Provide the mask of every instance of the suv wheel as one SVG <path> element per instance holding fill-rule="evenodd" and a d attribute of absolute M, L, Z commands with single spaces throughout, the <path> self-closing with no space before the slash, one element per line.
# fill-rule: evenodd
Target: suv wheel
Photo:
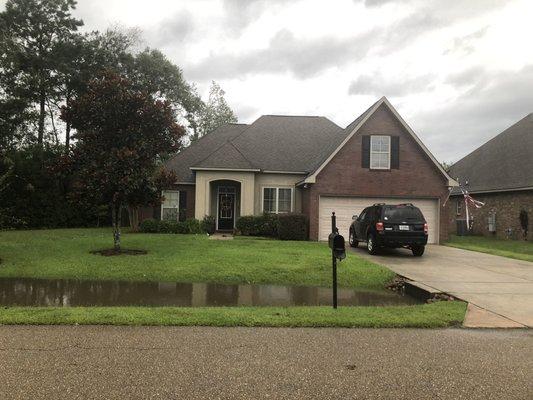
<path fill-rule="evenodd" d="M 378 250 L 378 249 L 376 241 L 374 234 L 370 233 L 367 240 L 367 249 L 368 253 L 372 255 L 376 255 Z"/>
<path fill-rule="evenodd" d="M 358 247 L 359 242 L 356 240 L 355 235 L 352 229 L 351 231 L 350 229 L 349 234 L 349 242 L 350 246 L 355 248 Z"/>
<path fill-rule="evenodd" d="M 425 246 L 421 245 L 416 245 L 418 246 L 413 246 L 411 249 L 414 256 L 419 257 L 423 255 L 424 254 Z"/>

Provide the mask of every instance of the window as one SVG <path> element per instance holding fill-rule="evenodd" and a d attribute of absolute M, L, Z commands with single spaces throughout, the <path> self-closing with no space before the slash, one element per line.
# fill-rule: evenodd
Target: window
<path fill-rule="evenodd" d="M 457 198 L 456 209 L 456 215 L 460 216 L 462 213 L 463 199 L 459 198 L 458 200 Z"/>
<path fill-rule="evenodd" d="M 374 135 L 370 137 L 371 141 L 370 146 L 370 169 L 390 169 L 390 144 L 391 140 L 390 136 Z"/>
<path fill-rule="evenodd" d="M 178 220 L 179 216 L 179 191 L 171 191 L 167 190 L 162 193 L 164 200 L 162 204 L 161 213 L 161 220 Z"/>
<path fill-rule="evenodd" d="M 288 213 L 292 211 L 292 188 L 263 188 L 263 212 L 270 213 Z"/>

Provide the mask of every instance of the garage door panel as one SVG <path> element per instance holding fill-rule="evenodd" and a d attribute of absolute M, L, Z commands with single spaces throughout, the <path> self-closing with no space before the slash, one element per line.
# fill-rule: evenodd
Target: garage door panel
<path fill-rule="evenodd" d="M 343 197 L 321 196 L 319 204 L 319 240 L 326 240 L 331 230 L 331 213 L 335 211 L 337 218 L 337 226 L 339 229 L 339 233 L 347 237 L 349 228 L 352 222 L 352 215 L 359 215 L 363 209 L 376 203 L 396 204 L 405 203 L 411 203 L 418 207 L 422 212 L 428 223 L 429 232 L 428 243 L 438 243 L 438 218 L 439 214 L 438 205 L 438 201 L 434 199 L 412 199 L 390 198 L 369 198 Z"/>

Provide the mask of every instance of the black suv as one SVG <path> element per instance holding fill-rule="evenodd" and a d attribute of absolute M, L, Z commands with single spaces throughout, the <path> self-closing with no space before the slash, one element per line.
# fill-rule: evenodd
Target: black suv
<path fill-rule="evenodd" d="M 368 251 L 372 255 L 376 254 L 381 247 L 397 248 L 402 247 L 411 249 L 414 256 L 422 256 L 428 239 L 428 226 L 420 209 L 409 203 L 394 205 L 379 203 L 369 207 L 365 208 L 359 216 L 354 215 L 352 223 L 349 232 L 349 242 L 352 247 L 357 247 L 359 242 L 366 242 Z"/>

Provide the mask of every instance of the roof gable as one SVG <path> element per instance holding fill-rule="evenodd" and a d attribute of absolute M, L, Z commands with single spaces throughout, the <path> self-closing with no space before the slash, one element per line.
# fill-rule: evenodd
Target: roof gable
<path fill-rule="evenodd" d="M 457 184 L 446 172 L 432 154 L 422 142 L 418 136 L 414 132 L 407 124 L 388 100 L 386 97 L 383 97 L 375 103 L 355 120 L 347 126 L 343 140 L 329 155 L 302 183 L 315 183 L 317 176 L 322 170 L 344 146 L 353 136 L 357 134 L 360 129 L 364 124 L 376 111 L 380 106 L 385 105 L 391 111 L 393 115 L 400 123 L 428 157 L 438 170 L 447 180 L 449 186 L 457 186 Z"/>

